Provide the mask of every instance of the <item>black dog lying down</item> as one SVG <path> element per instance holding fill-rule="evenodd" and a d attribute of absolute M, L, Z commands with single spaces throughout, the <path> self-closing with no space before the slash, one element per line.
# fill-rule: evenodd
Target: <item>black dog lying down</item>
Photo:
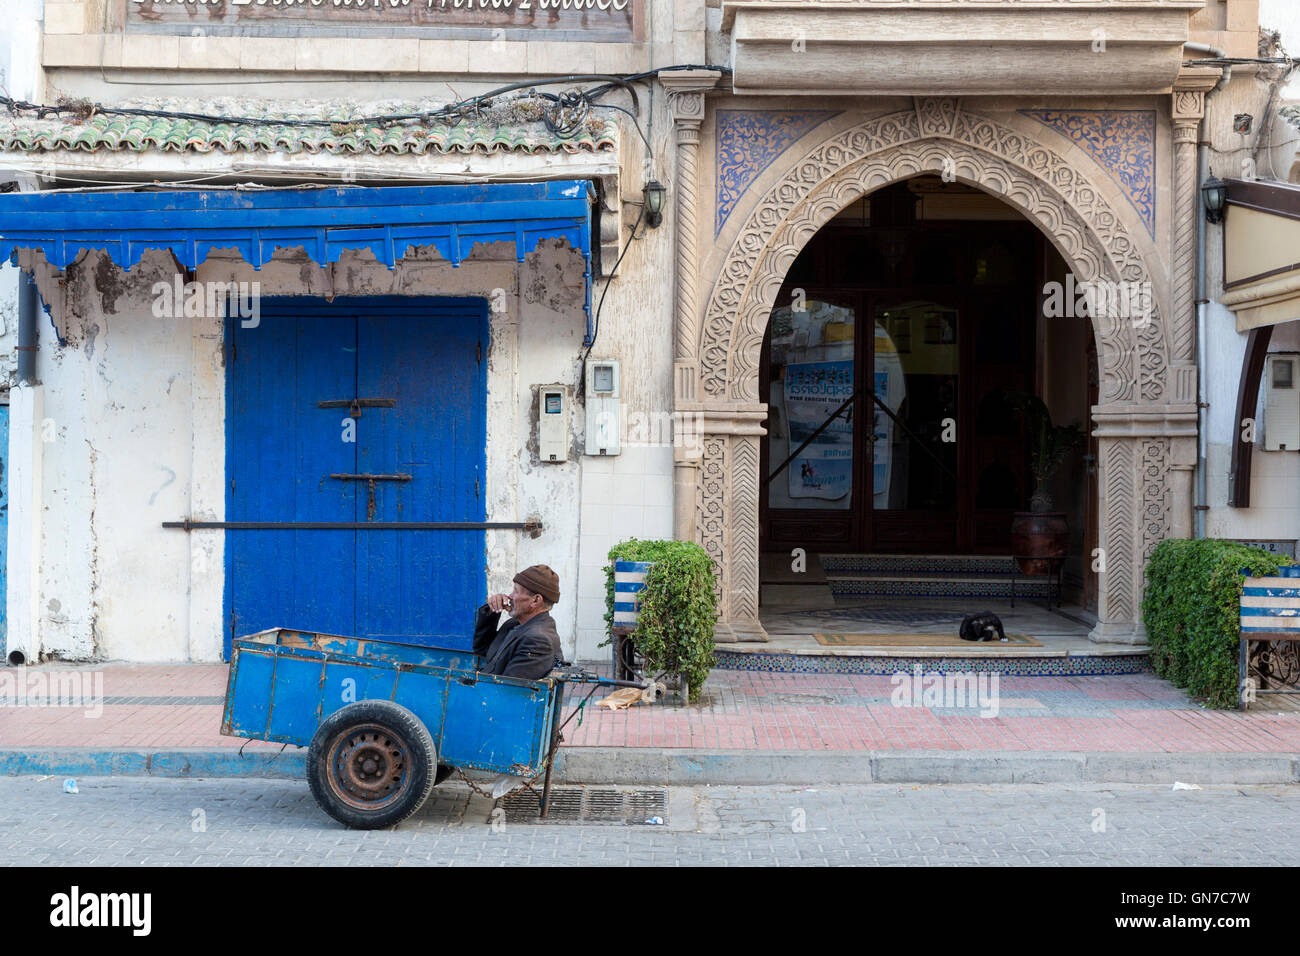
<path fill-rule="evenodd" d="M 961 639 L 969 641 L 989 641 L 993 639 L 993 633 L 996 632 L 998 640 L 1004 642 L 1008 640 L 1003 629 L 1003 625 L 998 616 L 988 611 L 979 614 L 969 615 L 964 618 L 960 626 L 959 635 Z"/>

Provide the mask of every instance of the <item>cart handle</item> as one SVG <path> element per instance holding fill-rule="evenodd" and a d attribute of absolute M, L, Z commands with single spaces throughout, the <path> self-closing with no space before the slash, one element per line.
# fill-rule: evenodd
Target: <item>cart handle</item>
<path fill-rule="evenodd" d="M 594 674 L 583 672 L 567 672 L 557 669 L 559 678 L 567 683 L 582 684 L 593 684 L 601 686 L 631 687 L 644 691 L 649 685 L 644 682 L 626 681 L 600 677 Z"/>

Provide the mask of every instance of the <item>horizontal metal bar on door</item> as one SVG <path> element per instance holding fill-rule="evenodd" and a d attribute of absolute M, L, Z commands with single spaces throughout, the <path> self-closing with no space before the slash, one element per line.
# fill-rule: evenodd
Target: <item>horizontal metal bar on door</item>
<path fill-rule="evenodd" d="M 287 522 L 195 521 L 187 520 L 163 522 L 162 527 L 189 531 L 213 529 L 242 530 L 514 530 L 541 531 L 544 527 L 541 521 L 507 522 Z"/>

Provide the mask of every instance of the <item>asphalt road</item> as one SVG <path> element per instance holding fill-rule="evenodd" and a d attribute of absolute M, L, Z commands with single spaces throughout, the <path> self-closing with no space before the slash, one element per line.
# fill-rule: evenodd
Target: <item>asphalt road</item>
<path fill-rule="evenodd" d="M 64 793 L 63 778 L 0 777 L 0 861 L 7 865 L 86 866 L 346 865 L 354 866 L 587 864 L 643 866 L 881 864 L 948 865 L 1295 865 L 1300 862 L 1300 786 L 1214 787 L 1190 791 L 1143 785 L 886 785 L 669 788 L 660 824 L 648 824 L 633 810 L 634 823 L 521 823 L 453 780 L 439 786 L 421 812 L 395 828 L 378 831 L 348 831 L 318 809 L 304 781 L 111 777 L 78 779 L 78 794 Z M 585 788 L 587 804 L 629 788 Z"/>

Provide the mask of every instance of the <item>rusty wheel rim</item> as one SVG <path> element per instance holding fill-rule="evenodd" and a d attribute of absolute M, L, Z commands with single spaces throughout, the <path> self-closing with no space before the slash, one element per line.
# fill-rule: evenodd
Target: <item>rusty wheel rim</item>
<path fill-rule="evenodd" d="M 384 809 L 399 798 L 407 786 L 409 769 L 408 746 L 404 739 L 387 728 L 377 724 L 366 724 L 349 728 L 335 737 L 328 750 L 328 781 L 331 789 L 338 798 L 349 806 L 359 810 L 374 811 Z"/>

